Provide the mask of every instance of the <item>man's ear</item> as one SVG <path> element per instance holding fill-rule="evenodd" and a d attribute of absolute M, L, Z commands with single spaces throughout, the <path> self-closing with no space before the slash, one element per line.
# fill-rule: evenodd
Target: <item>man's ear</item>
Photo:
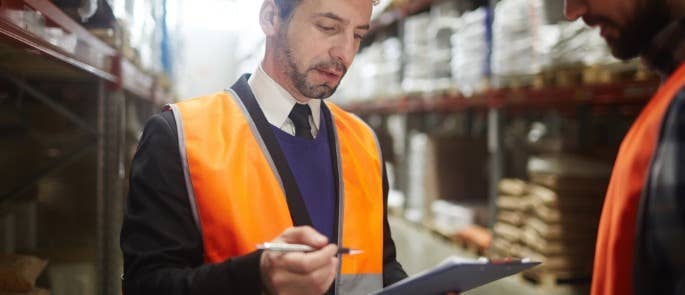
<path fill-rule="evenodd" d="M 280 20 L 278 7 L 275 4 L 274 0 L 264 0 L 260 10 L 260 14 L 259 18 L 261 27 L 263 31 L 267 37 L 276 35 L 277 32 L 280 25 Z"/>

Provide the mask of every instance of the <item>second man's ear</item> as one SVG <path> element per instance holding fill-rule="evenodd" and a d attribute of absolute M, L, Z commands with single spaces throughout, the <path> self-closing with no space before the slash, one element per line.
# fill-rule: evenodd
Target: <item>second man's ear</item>
<path fill-rule="evenodd" d="M 280 20 L 278 7 L 275 4 L 274 0 L 264 0 L 264 1 L 260 10 L 260 15 L 259 20 L 263 31 L 267 37 L 275 35 L 278 31 L 278 27 L 280 26 Z"/>

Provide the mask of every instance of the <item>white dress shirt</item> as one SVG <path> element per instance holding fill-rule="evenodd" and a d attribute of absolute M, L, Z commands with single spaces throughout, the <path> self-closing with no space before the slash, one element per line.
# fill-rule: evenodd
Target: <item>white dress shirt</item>
<path fill-rule="evenodd" d="M 258 104 L 269 123 L 294 136 L 296 134 L 294 125 L 292 121 L 288 116 L 295 104 L 299 102 L 288 92 L 265 72 L 260 64 L 248 81 L 248 83 L 255 97 Z M 311 99 L 307 104 L 311 110 L 311 115 L 309 119 L 313 138 L 316 138 L 320 125 L 321 99 Z"/>

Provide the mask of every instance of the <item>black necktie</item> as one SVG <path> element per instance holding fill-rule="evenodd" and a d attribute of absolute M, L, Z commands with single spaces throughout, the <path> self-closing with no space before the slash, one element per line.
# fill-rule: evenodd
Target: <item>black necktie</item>
<path fill-rule="evenodd" d="M 309 122 L 309 117 L 311 114 L 311 110 L 308 105 L 305 105 L 296 103 L 289 115 L 289 117 L 292 121 L 295 127 L 295 136 L 309 139 L 313 139 Z"/>

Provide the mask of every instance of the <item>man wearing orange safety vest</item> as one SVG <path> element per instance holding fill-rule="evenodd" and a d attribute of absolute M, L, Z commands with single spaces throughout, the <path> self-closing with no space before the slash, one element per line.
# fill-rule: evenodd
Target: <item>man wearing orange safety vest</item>
<path fill-rule="evenodd" d="M 685 69 L 683 63 L 685 53 L 685 1 L 677 0 L 565 0 L 565 14 L 570 19 L 582 18 L 589 26 L 598 26 L 616 58 L 626 59 L 641 56 L 648 65 L 662 75 L 664 82 L 633 124 L 620 147 L 605 200 L 598 233 L 592 283 L 592 294 L 598 295 L 609 294 L 619 295 L 640 294 L 685 294 L 685 250 L 685 212 Z"/>
<path fill-rule="evenodd" d="M 359 119 L 323 99 L 332 95 L 351 63 L 369 26 L 373 0 L 264 0 L 259 17 L 266 39 L 266 53 L 261 64 L 252 75 L 245 75 L 225 91 L 171 105 L 147 123 L 131 168 L 130 191 L 121 234 L 121 246 L 124 256 L 123 288 L 126 295 L 153 294 L 368 294 L 407 276 L 395 257 L 395 248 L 387 222 L 386 203 L 388 188 L 382 156 L 374 132 Z M 285 253 L 257 250 L 256 245 L 271 241 L 311 246 L 314 251 Z M 357 255 L 337 255 L 339 247 L 357 248 L 363 252 Z"/>

